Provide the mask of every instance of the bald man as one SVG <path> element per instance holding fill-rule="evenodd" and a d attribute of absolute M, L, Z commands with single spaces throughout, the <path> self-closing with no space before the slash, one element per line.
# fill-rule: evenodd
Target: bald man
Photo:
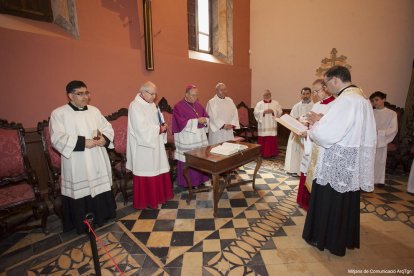
<path fill-rule="evenodd" d="M 216 94 L 213 98 L 208 101 L 207 106 L 207 113 L 210 118 L 209 131 L 209 135 L 208 139 L 210 145 L 220 143 L 234 139 L 233 129 L 240 129 L 238 114 L 237 109 L 233 101 L 230 97 L 227 97 L 227 89 L 225 83 L 218 83 L 216 86 Z"/>

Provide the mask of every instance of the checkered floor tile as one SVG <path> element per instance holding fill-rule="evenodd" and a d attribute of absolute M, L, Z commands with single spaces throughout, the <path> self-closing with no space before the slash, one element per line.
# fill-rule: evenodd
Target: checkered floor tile
<path fill-rule="evenodd" d="M 131 269 L 135 269 L 143 275 L 226 275 L 230 274 L 241 275 L 268 275 L 274 273 L 285 275 L 296 272 L 300 273 L 312 271 L 315 275 L 341 274 L 340 266 L 328 266 L 322 262 L 332 257 L 326 253 L 321 253 L 303 242 L 301 235 L 306 213 L 295 204 L 298 178 L 287 176 L 282 171 L 274 169 L 276 161 L 265 160 L 256 178 L 257 193 L 253 192 L 251 184 L 231 187 L 225 190 L 219 202 L 218 217 L 213 218 L 213 204 L 212 191 L 197 193 L 191 202 L 187 204 L 188 193 L 184 191 L 178 192 L 173 199 L 155 210 L 148 209 L 139 211 L 134 210 L 130 205 L 120 210 L 119 224 L 124 232 L 117 230 L 112 232 L 114 236 L 126 235 L 135 243 L 130 246 L 124 242 L 124 247 L 134 259 L 128 264 Z M 374 229 L 385 229 L 384 234 L 391 230 L 399 233 L 394 239 L 410 240 L 412 233 L 405 229 L 413 229 L 414 196 L 406 193 L 406 177 L 387 176 L 386 185 L 383 189 L 377 187 L 373 193 L 361 193 L 361 240 L 372 242 L 384 242 L 384 237 L 371 237 L 377 233 L 368 227 L 372 225 L 380 225 Z M 251 179 L 254 171 L 254 162 L 238 169 L 233 182 L 244 179 Z M 15 243 L 5 254 L 10 257 L 13 249 L 19 252 L 19 243 Z M 366 249 L 360 251 L 364 258 L 375 254 Z M 401 253 L 408 249 L 401 245 L 397 245 Z M 392 250 L 379 248 L 379 252 L 393 252 Z M 39 271 L 45 268 L 36 264 Z M 132 251 L 138 246 L 142 251 Z M 404 258 L 398 258 L 403 265 Z M 42 245 L 32 245 L 33 249 Z M 320 260 L 323 264 L 313 264 Z M 7 259 L 8 263 L 12 263 L 12 259 Z"/>
<path fill-rule="evenodd" d="M 147 209 L 121 219 L 122 223 L 153 253 L 165 263 L 172 261 L 176 256 L 191 248 L 191 252 L 218 252 L 226 247 L 236 239 L 251 225 L 259 219 L 274 206 L 279 197 L 284 197 L 296 188 L 298 181 L 285 175 L 264 170 L 260 170 L 256 178 L 256 186 L 258 194 L 254 193 L 251 184 L 230 187 L 224 191 L 218 205 L 218 217 L 214 218 L 213 209 L 212 191 L 197 194 L 190 204 L 185 201 L 188 197 L 187 191 L 177 195 L 172 199 L 157 210 Z M 254 170 L 253 163 L 238 169 L 236 177 L 231 182 L 252 178 Z"/>

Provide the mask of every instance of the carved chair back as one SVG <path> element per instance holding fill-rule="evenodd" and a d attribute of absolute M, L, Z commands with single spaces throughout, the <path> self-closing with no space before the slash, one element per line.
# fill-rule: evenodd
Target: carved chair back
<path fill-rule="evenodd" d="M 243 101 L 237 105 L 237 109 L 239 118 L 239 122 L 241 127 L 249 127 L 250 124 L 249 119 L 249 109 L 246 104 Z"/>
<path fill-rule="evenodd" d="M 240 130 L 236 133 L 240 136 L 251 142 L 253 142 L 256 138 L 257 140 L 257 122 L 255 125 L 255 121 L 254 117 L 252 120 L 253 114 L 251 108 L 250 108 L 242 101 L 237 105 L 238 117 L 239 115 Z"/>
<path fill-rule="evenodd" d="M 49 127 L 49 120 L 45 120 L 37 124 L 37 130 L 42 140 L 44 154 L 50 171 L 51 175 L 49 190 L 49 195 L 55 197 L 60 195 L 60 191 L 61 183 L 60 185 L 61 165 L 61 155 L 52 145 Z"/>
<path fill-rule="evenodd" d="M 26 145 L 24 139 L 25 132 L 21 124 L 11 123 L 0 119 L 0 212 L 1 224 L 0 222 L 1 233 L 9 231 L 16 223 L 13 217 L 22 213 L 24 209 L 32 212 L 31 216 L 37 216 L 42 212 L 42 226 L 45 233 L 46 231 L 46 222 L 48 211 L 42 199 L 41 198 L 36 176 L 30 165 L 26 152 Z"/>
<path fill-rule="evenodd" d="M 173 111 L 171 107 L 168 103 L 166 99 L 164 97 L 159 101 L 158 105 L 163 115 L 165 122 L 168 126 L 167 137 L 167 143 L 172 144 L 170 145 L 174 146 L 174 137 L 172 131 L 172 115 Z"/>
<path fill-rule="evenodd" d="M 132 186 L 128 184 L 128 180 L 132 179 L 132 173 L 126 169 L 126 152 L 127 142 L 128 120 L 128 108 L 122 108 L 115 112 L 110 115 L 106 116 L 106 118 L 111 124 L 114 131 L 114 151 L 108 151 L 111 162 L 113 174 L 115 178 L 120 182 L 115 193 L 120 190 L 123 196 L 124 201 L 124 205 L 126 205 L 129 197 L 132 193 Z"/>
<path fill-rule="evenodd" d="M 114 149 L 117 153 L 125 155 L 126 153 L 127 138 L 128 120 L 128 109 L 126 108 L 121 108 L 116 112 L 106 117 L 108 121 L 110 121 L 114 131 Z"/>
<path fill-rule="evenodd" d="M 167 135 L 167 143 L 165 146 L 167 152 L 167 156 L 169 161 L 170 167 L 170 175 L 173 183 L 176 177 L 176 162 L 174 158 L 175 147 L 174 140 L 174 136 L 172 132 L 172 118 L 173 110 L 164 97 L 158 102 L 158 106 L 163 115 L 165 122 L 168 126 Z"/>

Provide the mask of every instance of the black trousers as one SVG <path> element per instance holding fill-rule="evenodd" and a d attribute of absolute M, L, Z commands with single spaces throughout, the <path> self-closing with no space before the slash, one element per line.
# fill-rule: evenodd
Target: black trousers
<path fill-rule="evenodd" d="M 103 226 L 104 222 L 108 220 L 116 217 L 116 203 L 113 195 L 111 191 L 109 191 L 100 194 L 94 197 L 88 196 L 78 199 L 74 199 L 66 196 L 62 196 L 63 214 L 63 232 L 69 231 L 75 228 L 79 235 L 87 230 L 87 226 L 83 222 L 87 213 L 92 212 L 95 217 L 94 222 L 99 226 Z"/>
<path fill-rule="evenodd" d="M 359 248 L 360 242 L 360 191 L 341 193 L 334 190 L 329 184 L 322 186 L 316 183 L 316 179 L 313 182 L 308 211 L 305 223 L 302 237 L 310 244 L 317 247 L 320 250 L 328 249 L 333 255 L 344 256 L 347 248 L 350 249 Z"/>

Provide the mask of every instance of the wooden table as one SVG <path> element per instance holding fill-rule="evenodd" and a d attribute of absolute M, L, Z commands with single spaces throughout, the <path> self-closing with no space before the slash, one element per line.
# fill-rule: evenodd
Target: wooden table
<path fill-rule="evenodd" d="M 217 217 L 217 208 L 219 199 L 220 199 L 224 189 L 229 186 L 231 178 L 227 176 L 224 185 L 220 186 L 219 179 L 221 175 L 252 161 L 256 161 L 256 164 L 252 180 L 246 180 L 230 185 L 239 185 L 252 182 L 253 184 L 253 189 L 256 193 L 255 183 L 256 175 L 262 161 L 260 153 L 261 145 L 242 142 L 237 142 L 239 143 L 248 146 L 248 148 L 237 153 L 227 156 L 210 153 L 211 148 L 218 145 L 212 145 L 189 151 L 184 153 L 186 158 L 183 168 L 183 174 L 188 184 L 189 196 L 187 202 L 191 201 L 193 192 L 192 185 L 189 177 L 188 176 L 188 168 L 190 167 L 212 175 L 212 182 L 214 202 L 214 216 Z"/>

